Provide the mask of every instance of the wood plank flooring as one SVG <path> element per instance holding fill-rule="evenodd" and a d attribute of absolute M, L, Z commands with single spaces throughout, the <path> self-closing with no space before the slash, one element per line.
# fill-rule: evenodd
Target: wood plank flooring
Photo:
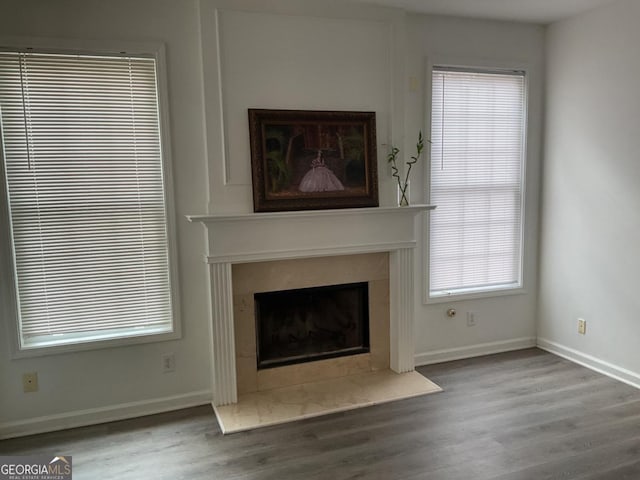
<path fill-rule="evenodd" d="M 210 407 L 200 407 L 177 412 L 0 442 L 0 454 L 72 454 L 75 480 L 183 479 L 338 480 L 354 479 L 415 480 L 513 480 L 592 479 L 611 480 L 640 479 L 640 391 L 540 350 L 532 349 L 424 367 L 417 369 L 444 388 L 442 393 L 222 437 Z"/>

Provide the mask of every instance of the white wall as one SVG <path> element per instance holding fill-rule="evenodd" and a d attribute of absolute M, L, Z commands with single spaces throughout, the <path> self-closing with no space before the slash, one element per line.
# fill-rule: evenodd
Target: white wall
<path fill-rule="evenodd" d="M 250 107 L 373 110 L 377 113 L 380 204 L 393 205 L 397 194 L 385 158 L 388 143 L 412 148 L 417 130 L 424 129 L 428 117 L 425 102 L 425 64 L 427 56 L 455 57 L 474 61 L 526 64 L 530 71 L 525 279 L 527 294 L 447 304 L 423 306 L 423 247 L 416 252 L 416 350 L 419 362 L 529 345 L 535 335 L 537 198 L 541 115 L 543 28 L 530 25 L 410 15 L 398 10 L 328 0 L 321 2 L 310 0 L 131 0 L 11 0 L 0 3 L 0 31 L 5 35 L 70 38 L 78 40 L 165 41 L 167 51 L 172 153 L 174 163 L 183 339 L 176 341 L 18 360 L 11 358 L 6 339 L 0 341 L 0 432 L 28 431 L 30 419 L 50 418 L 52 427 L 80 422 L 85 417 L 57 418 L 88 409 L 100 409 L 126 415 L 184 404 L 205 402 L 210 393 L 207 269 L 200 259 L 205 247 L 202 226 L 187 224 L 184 214 L 252 210 L 246 109 Z M 22 394 L 21 374 L 32 371 L 39 372 L 40 393 Z M 425 191 L 420 185 L 425 173 L 420 165 L 412 181 L 412 197 L 415 202 L 425 201 Z M 162 375 L 160 359 L 163 352 L 176 353 L 176 373 Z M 479 316 L 477 327 L 466 327 L 463 312 L 473 309 Z M 455 320 L 445 319 L 443 311 L 450 305 L 462 312 Z"/>
<path fill-rule="evenodd" d="M 553 25 L 548 32 L 547 59 L 546 146 L 542 216 L 539 333 L 541 345 L 640 385 L 640 318 L 640 296 L 637 290 L 640 267 L 640 164 L 640 96 L 638 92 L 640 31 L 637 24 L 640 17 L 640 3 L 634 0 L 622 0 L 576 18 Z M 587 320 L 587 334 L 583 336 L 577 333 L 577 316 Z"/>
<path fill-rule="evenodd" d="M 25 359 L 12 359 L 4 324 L 0 328 L 0 435 L 16 431 L 29 431 L 30 426 L 22 423 L 26 420 L 88 409 L 108 409 L 90 418 L 110 418 L 110 407 L 127 404 L 129 414 L 191 403 L 203 403 L 210 396 L 206 278 L 207 272 L 200 255 L 204 241 L 201 227 L 189 224 L 183 214 L 203 211 L 206 205 L 207 191 L 203 128 L 202 85 L 199 45 L 197 1 L 148 0 L 82 1 L 12 0 L 0 2 L 0 36 L 30 36 L 74 39 L 81 47 L 86 40 L 125 41 L 161 41 L 166 44 L 167 54 L 172 153 L 174 165 L 179 258 L 179 285 L 182 303 L 183 339 L 175 341 Z M 22 393 L 22 373 L 38 371 L 40 392 L 27 394 Z M 168 374 L 161 373 L 161 354 L 174 351 L 176 358 L 176 372 Z M 54 420 L 55 425 L 73 424 L 77 418 Z M 3 324 L 14 320 L 2 317 Z"/>
<path fill-rule="evenodd" d="M 416 249 L 416 351 L 418 363 L 534 345 L 537 286 L 537 237 L 544 38 L 544 27 L 516 23 L 494 22 L 406 14 L 393 10 L 377 8 L 339 9 L 327 4 L 299 8 L 300 2 L 271 2 L 272 11 L 263 11 L 257 2 L 204 2 L 202 12 L 205 83 L 209 88 L 206 102 L 210 180 L 212 187 L 209 206 L 212 211 L 252 211 L 246 108 L 250 107 L 376 110 L 378 126 L 378 162 L 381 205 L 392 205 L 396 200 L 396 189 L 385 160 L 389 144 L 404 145 L 403 153 L 408 154 L 414 147 L 418 130 L 425 130 L 429 115 L 426 103 L 425 69 L 428 56 L 490 66 L 525 66 L 529 75 L 529 101 L 525 246 L 525 294 L 426 306 L 422 304 L 424 286 L 423 247 Z M 424 162 L 414 171 L 411 193 L 413 202 L 426 202 Z M 467 327 L 465 313 L 473 310 L 479 319 L 475 327 Z M 461 312 L 454 321 L 445 317 L 444 312 L 451 305 Z M 292 58 L 297 59 L 292 70 Z"/>
<path fill-rule="evenodd" d="M 426 60 L 465 65 L 526 68 L 529 88 L 524 245 L 524 284 L 526 293 L 515 295 L 426 305 L 422 305 L 422 291 L 416 293 L 416 359 L 418 364 L 527 346 L 535 344 L 536 327 L 538 210 L 541 151 L 544 51 L 544 27 L 513 23 L 472 20 L 443 17 L 414 16 L 409 18 L 407 29 L 407 83 L 410 77 L 417 78 L 419 87 L 406 94 L 405 151 L 412 152 L 415 148 L 415 138 L 419 129 L 425 129 L 430 120 L 425 92 L 426 78 Z M 416 258 L 424 268 L 417 268 L 416 284 L 422 289 L 426 287 L 423 279 L 426 267 L 424 256 L 427 252 L 422 248 Z M 414 188 L 415 180 L 411 186 L 413 201 L 424 201 L 426 192 Z M 421 162 L 414 178 L 427 180 L 426 162 Z M 476 313 L 476 326 L 467 327 L 466 316 L 467 311 Z M 453 320 L 444 313 L 451 306 L 459 312 Z"/>
<path fill-rule="evenodd" d="M 402 93 L 397 89 L 393 66 L 398 60 L 396 34 L 403 29 L 401 11 L 383 8 L 348 5 L 338 1 L 323 2 L 279 0 L 265 4 L 259 1 L 203 0 L 201 6 L 202 38 L 209 180 L 210 184 L 209 211 L 253 212 L 247 108 L 376 111 L 377 126 L 379 185 L 381 204 L 391 205 L 395 200 L 395 190 L 387 171 L 383 144 L 391 142 L 393 133 L 391 127 L 401 115 Z"/>

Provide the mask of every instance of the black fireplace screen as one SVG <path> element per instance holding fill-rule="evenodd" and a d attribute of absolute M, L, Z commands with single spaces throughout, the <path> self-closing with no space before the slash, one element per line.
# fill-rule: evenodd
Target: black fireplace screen
<path fill-rule="evenodd" d="M 255 294 L 258 369 L 266 368 L 341 356 L 369 352 L 368 284 L 364 282 Z"/>

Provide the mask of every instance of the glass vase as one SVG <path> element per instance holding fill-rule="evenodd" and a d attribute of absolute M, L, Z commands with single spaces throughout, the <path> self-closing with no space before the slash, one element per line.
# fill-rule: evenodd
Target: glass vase
<path fill-rule="evenodd" d="M 398 206 L 402 207 L 405 206 L 409 206 L 410 202 L 409 203 L 410 197 L 410 182 L 408 179 L 406 183 L 399 183 L 397 188 L 398 192 L 397 196 Z"/>

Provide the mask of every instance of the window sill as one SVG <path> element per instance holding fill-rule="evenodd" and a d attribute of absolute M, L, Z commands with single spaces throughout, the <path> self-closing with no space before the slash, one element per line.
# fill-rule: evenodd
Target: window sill
<path fill-rule="evenodd" d="M 160 342 L 172 340 L 176 340 L 181 338 L 181 332 L 177 329 L 173 331 L 158 333 L 147 333 L 117 338 L 99 338 L 79 340 L 71 340 L 62 344 L 50 345 L 42 344 L 20 348 L 16 346 L 12 356 L 14 359 L 38 357 L 53 355 L 95 350 Z"/>
<path fill-rule="evenodd" d="M 462 301 L 480 299 L 499 297 L 517 295 L 524 295 L 528 293 L 524 287 L 516 287 L 514 288 L 506 288 L 498 290 L 482 291 L 478 291 L 466 293 L 458 293 L 434 297 L 429 296 L 429 291 L 424 292 L 423 304 L 428 305 Z"/>

